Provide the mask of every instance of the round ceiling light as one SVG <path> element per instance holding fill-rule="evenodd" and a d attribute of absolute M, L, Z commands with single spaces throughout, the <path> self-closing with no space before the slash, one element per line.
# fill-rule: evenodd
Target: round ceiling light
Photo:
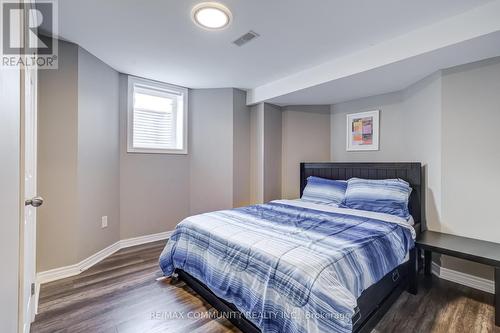
<path fill-rule="evenodd" d="M 195 6 L 192 11 L 192 17 L 195 23 L 201 27 L 205 29 L 212 30 L 220 30 L 226 28 L 230 23 L 232 19 L 232 15 L 228 8 L 220 3 L 212 2 L 204 2 L 206 3 L 201 3 Z"/>

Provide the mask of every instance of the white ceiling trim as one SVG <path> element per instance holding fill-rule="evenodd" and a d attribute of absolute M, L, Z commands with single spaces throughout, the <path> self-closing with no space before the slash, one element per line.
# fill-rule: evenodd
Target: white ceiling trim
<path fill-rule="evenodd" d="M 247 96 L 247 104 L 251 105 L 329 82 L 348 77 L 415 57 L 453 45 L 500 31 L 500 1 L 497 0 L 459 15 L 452 17 L 366 49 L 331 61 L 249 90 Z"/>

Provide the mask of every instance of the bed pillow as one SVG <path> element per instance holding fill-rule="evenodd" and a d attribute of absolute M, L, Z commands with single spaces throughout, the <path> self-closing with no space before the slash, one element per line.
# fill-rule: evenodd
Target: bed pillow
<path fill-rule="evenodd" d="M 302 195 L 301 200 L 317 203 L 331 205 L 339 205 L 343 202 L 347 185 L 347 181 L 336 180 L 332 180 L 311 176 L 307 178 L 307 184 L 304 190 Z"/>
<path fill-rule="evenodd" d="M 384 213 L 398 216 L 408 220 L 410 216 L 408 208 L 409 198 L 412 190 L 410 186 L 407 182 L 400 179 L 370 180 L 366 179 L 353 178 L 348 181 L 347 188 L 342 206 L 347 208 L 363 210 Z"/>

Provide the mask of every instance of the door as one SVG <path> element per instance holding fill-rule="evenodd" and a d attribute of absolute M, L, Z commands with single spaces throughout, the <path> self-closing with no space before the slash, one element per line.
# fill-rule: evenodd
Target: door
<path fill-rule="evenodd" d="M 43 202 L 41 198 L 37 196 L 37 70 L 36 66 L 29 66 L 23 68 L 21 72 L 21 100 L 22 104 L 21 117 L 21 168 L 23 177 L 23 181 L 21 185 L 24 199 L 24 212 L 21 225 L 21 234 L 20 291 L 20 320 L 23 332 L 29 332 L 31 322 L 34 320 L 37 302 L 36 297 L 36 210 Z M 33 11 L 25 10 L 26 20 L 28 15 L 33 15 Z M 36 17 L 30 18 L 36 20 Z"/>
<path fill-rule="evenodd" d="M 24 83 L 24 107 L 23 118 L 24 129 L 23 133 L 24 181 L 23 185 L 25 202 L 24 211 L 24 216 L 21 233 L 22 241 L 22 295 L 21 300 L 22 308 L 21 312 L 23 323 L 23 332 L 29 332 L 30 324 L 34 319 L 36 304 L 36 283 L 35 279 L 36 275 L 36 208 L 40 206 L 43 202 L 41 198 L 37 196 L 37 109 L 37 72 L 36 68 L 27 68 L 22 71 Z"/>

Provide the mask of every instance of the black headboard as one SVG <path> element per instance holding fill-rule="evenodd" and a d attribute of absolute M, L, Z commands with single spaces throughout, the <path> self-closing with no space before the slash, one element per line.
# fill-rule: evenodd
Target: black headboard
<path fill-rule="evenodd" d="M 391 179 L 398 178 L 407 181 L 413 189 L 409 201 L 409 210 L 415 221 L 416 226 L 420 222 L 420 227 L 415 229 L 425 230 L 424 184 L 421 163 L 329 163 L 301 163 L 300 168 L 300 193 L 301 197 L 306 184 L 308 176 L 315 176 L 328 179 L 347 180 L 354 177 L 368 179 Z"/>

